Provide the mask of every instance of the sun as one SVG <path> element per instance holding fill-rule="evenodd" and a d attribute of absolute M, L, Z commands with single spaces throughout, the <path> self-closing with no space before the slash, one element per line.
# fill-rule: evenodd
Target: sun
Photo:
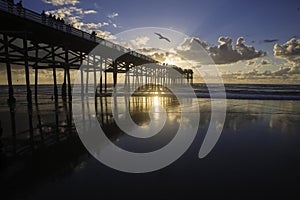
<path fill-rule="evenodd" d="M 163 62 L 169 65 L 175 65 L 175 61 L 169 57 L 166 57 L 165 61 Z"/>

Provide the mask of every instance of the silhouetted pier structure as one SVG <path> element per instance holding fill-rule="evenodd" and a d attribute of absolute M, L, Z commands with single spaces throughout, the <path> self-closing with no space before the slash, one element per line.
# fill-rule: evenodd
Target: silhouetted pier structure
<path fill-rule="evenodd" d="M 12 133 L 13 141 L 16 141 L 17 134 L 14 102 L 15 104 L 12 70 L 12 66 L 24 66 L 27 93 L 28 109 L 28 120 L 31 145 L 34 146 L 35 130 L 32 120 L 32 111 L 34 108 L 32 102 L 32 91 L 30 77 L 34 75 L 34 93 L 35 101 L 38 102 L 38 96 L 39 74 L 41 70 L 49 70 L 52 72 L 54 100 L 55 104 L 55 122 L 52 131 L 58 134 L 59 130 L 62 126 L 70 131 L 74 128 L 72 122 L 72 106 L 70 102 L 72 101 L 71 80 L 71 70 L 81 70 L 81 93 L 89 92 L 89 80 L 93 79 L 93 89 L 100 95 L 108 93 L 108 73 L 112 78 L 114 86 L 118 83 L 118 73 L 126 73 L 125 78 L 125 84 L 137 86 L 150 83 L 150 82 L 161 85 L 180 84 L 183 79 L 187 79 L 190 84 L 193 79 L 193 70 L 183 70 L 175 66 L 169 66 L 160 63 L 149 57 L 96 36 L 95 34 L 91 34 L 75 28 L 60 21 L 55 20 L 44 14 L 40 14 L 16 5 L 11 4 L 4 0 L 0 0 L 0 20 L 1 24 L 0 33 L 0 63 L 5 64 L 7 76 L 8 94 L 8 102 L 10 106 L 11 129 Z M 69 106 L 65 105 L 63 107 L 66 111 L 65 123 L 63 126 L 57 112 L 59 110 L 58 87 L 58 81 L 57 70 L 63 70 L 64 74 L 61 94 L 64 101 L 69 100 Z M 38 115 L 38 128 L 40 133 L 38 137 L 43 141 L 45 137 L 43 133 L 40 115 Z M 183 74 L 180 77 L 172 76 L 169 69 L 172 68 Z M 155 63 L 156 67 L 152 69 L 150 63 Z M 102 48 L 94 48 L 100 45 Z M 36 104 L 36 109 L 38 112 L 38 105 Z M 83 84 L 85 77 L 86 79 L 85 84 Z M 60 140 L 59 135 L 56 140 Z M 33 74 L 29 71 L 34 70 Z M 141 68 L 136 66 L 144 66 Z M 12 145 L 16 148 L 16 144 Z"/>
<path fill-rule="evenodd" d="M 70 70 L 81 68 L 86 74 L 87 80 L 90 73 L 93 72 L 94 83 L 95 87 L 100 86 L 99 93 L 107 93 L 107 73 L 112 73 L 114 86 L 117 82 L 117 74 L 126 72 L 134 67 L 148 63 L 159 63 L 149 57 L 108 41 L 104 39 L 75 28 L 60 21 L 54 20 L 45 15 L 39 14 L 24 8 L 9 4 L 5 1 L 0 1 L 0 19 L 1 23 L 0 38 L 0 62 L 6 64 L 9 93 L 9 101 L 14 102 L 14 95 L 11 69 L 11 65 L 25 66 L 25 73 L 28 98 L 29 102 L 31 99 L 30 76 L 29 68 L 32 67 L 35 72 L 35 96 L 37 99 L 37 90 L 39 70 L 44 69 L 52 69 L 53 74 L 54 95 L 56 99 L 58 95 L 57 86 L 57 80 L 56 69 L 63 69 L 64 73 L 63 94 L 68 94 L 69 100 L 71 100 L 71 85 Z M 101 45 L 101 51 L 95 51 L 93 55 L 89 54 L 97 45 Z M 192 73 L 186 71 L 186 78 L 192 79 Z M 151 75 L 158 75 L 154 71 Z M 96 80 L 97 76 L 101 80 Z M 138 79 L 132 79 L 133 82 Z M 101 76 L 96 75 L 98 72 Z"/>

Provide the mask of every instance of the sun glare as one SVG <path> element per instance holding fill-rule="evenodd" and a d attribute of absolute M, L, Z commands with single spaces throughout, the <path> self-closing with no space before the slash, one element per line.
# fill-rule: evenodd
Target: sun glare
<path fill-rule="evenodd" d="M 168 57 L 167 57 L 164 62 L 165 63 L 169 65 L 174 65 L 175 64 L 173 60 Z"/>
<path fill-rule="evenodd" d="M 158 96 L 154 96 L 153 103 L 155 107 L 158 107 L 159 105 L 159 100 Z"/>

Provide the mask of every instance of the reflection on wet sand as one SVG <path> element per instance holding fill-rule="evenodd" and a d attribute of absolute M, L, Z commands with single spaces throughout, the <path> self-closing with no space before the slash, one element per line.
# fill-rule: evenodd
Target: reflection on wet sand
<path fill-rule="evenodd" d="M 98 120 L 106 135 L 117 144 L 121 147 L 134 152 L 146 152 L 160 148 L 169 142 L 173 138 L 177 131 L 181 118 L 180 109 L 178 101 L 175 97 L 169 96 L 162 97 L 158 96 L 128 96 L 124 96 L 112 97 L 100 97 L 98 101 L 97 100 L 99 112 L 97 112 Z M 156 129 L 158 130 L 157 134 L 146 139 L 133 137 L 125 133 L 123 129 L 122 131 L 116 122 L 117 121 L 127 120 L 131 118 L 133 122 L 142 128 L 146 133 L 149 126 L 155 127 L 150 130 Z M 166 113 L 166 119 L 165 123 L 162 123 L 163 114 L 162 107 Z M 129 116 L 125 113 L 129 110 Z M 112 99 L 115 104 L 111 105 Z"/>
<path fill-rule="evenodd" d="M 162 107 L 166 112 L 166 123 L 160 133 L 152 137 L 153 141 L 148 144 L 148 150 L 158 148 L 173 138 L 181 120 L 180 107 L 178 100 L 173 96 L 161 96 L 157 95 L 143 96 L 136 96 L 119 96 L 114 98 L 115 105 L 112 105 L 112 97 L 105 96 L 96 98 L 96 115 L 101 126 L 109 139 L 122 146 L 132 150 L 134 145 L 143 146 L 147 149 L 142 140 L 128 135 L 118 127 L 114 118 L 121 119 L 127 117 L 131 117 L 134 123 L 142 127 L 146 127 L 151 121 L 160 120 L 162 112 L 157 108 Z M 76 136 L 76 130 L 72 121 L 72 106 L 65 101 L 54 103 L 55 110 L 51 109 L 51 104 L 37 101 L 28 106 L 25 110 L 16 109 L 16 105 L 9 105 L 9 123 L 2 123 L 2 127 L 3 131 L 1 140 L 2 144 L 2 154 L 9 156 L 21 155 L 25 153 L 33 152 L 37 149 L 61 141 L 65 140 L 70 136 Z M 269 130 L 280 129 L 282 133 L 296 132 L 299 127 L 294 125 L 299 123 L 299 115 L 295 111 L 300 110 L 299 102 L 282 101 L 242 100 L 227 100 L 227 114 L 224 129 L 229 129 L 235 132 L 243 131 L 246 126 L 253 126 L 258 123 L 267 123 Z M 201 114 L 199 130 L 205 131 L 210 120 L 210 103 L 209 99 L 198 99 Z M 88 121 L 90 116 L 85 116 L 86 111 L 83 111 L 82 118 Z M 89 110 L 94 105 L 88 104 L 83 109 Z M 127 109 L 131 116 L 126 116 L 125 112 Z M 186 98 L 185 101 L 193 101 L 192 99 Z M 118 114 L 113 116 L 113 111 Z M 19 121 L 20 117 L 24 120 Z M 154 112 L 150 112 L 152 108 Z"/>
<path fill-rule="evenodd" d="M 3 190 L 5 194 L 18 194 L 17 198 L 24 198 L 40 191 L 51 193 L 51 183 L 76 177 L 81 173 L 87 174 L 84 182 L 68 182 L 68 184 L 84 184 L 90 180 L 94 180 L 93 184 L 105 189 L 106 185 L 95 180 L 108 180 L 116 172 L 99 164 L 89 154 L 78 137 L 71 117 L 71 108 L 68 102 L 58 101 L 57 109 L 54 109 L 56 104 L 48 99 L 37 102 L 33 102 L 32 106 L 12 106 L 7 109 L 1 108 L 1 119 L 3 132 L 2 139 L 1 168 L 0 178 L 6 183 Z M 198 179 L 211 180 L 210 172 L 225 174 L 239 166 L 240 174 L 230 178 L 239 180 L 241 174 L 249 179 L 254 178 L 247 174 L 249 170 L 260 175 L 268 178 L 268 173 L 273 176 L 277 171 L 276 164 L 278 159 L 289 161 L 282 165 L 281 169 L 291 169 L 291 173 L 297 176 L 297 171 L 292 171 L 296 167 L 300 167 L 295 158 L 299 158 L 297 147 L 299 143 L 300 121 L 300 102 L 296 101 L 235 100 L 227 100 L 227 116 L 222 136 L 211 154 L 206 159 L 198 160 L 197 154 L 210 119 L 210 99 L 186 99 L 186 101 L 198 101 L 201 113 L 200 118 L 198 135 L 190 150 L 190 153 L 184 154 L 182 158 L 169 168 L 164 169 L 164 176 L 149 175 L 149 178 L 153 176 L 162 183 L 168 182 L 164 177 L 173 180 L 168 174 L 172 171 L 184 174 L 191 180 Z M 109 139 L 121 148 L 135 152 L 146 152 L 158 149 L 167 144 L 174 136 L 178 128 L 181 118 L 180 107 L 177 99 L 171 96 L 154 96 L 118 96 L 116 101 L 112 101 L 112 97 L 97 97 L 95 109 L 98 121 Z M 117 125 L 114 118 L 118 116 L 121 120 L 124 116 L 124 110 L 128 109 L 133 121 L 141 127 L 149 125 L 151 119 L 149 111 L 154 108 L 153 118 L 160 117 L 160 110 L 154 110 L 159 107 L 163 107 L 166 111 L 166 123 L 162 130 L 156 135 L 147 139 L 135 138 L 124 133 Z M 67 194 L 77 192 L 69 188 L 64 188 L 63 192 Z M 221 176 L 213 179 L 217 183 L 224 181 Z M 284 174 L 283 180 L 290 180 L 290 174 Z M 188 172 L 182 172 L 183 166 L 188 166 Z M 83 111 L 82 118 L 88 121 L 90 116 L 85 116 Z M 113 115 L 113 109 L 118 109 L 118 115 Z M 83 109 L 92 109 L 94 105 L 89 105 Z M 146 179 L 140 179 L 144 185 Z M 268 169 L 261 169 L 262 164 Z M 223 155 L 227 155 L 225 163 Z M 290 166 L 289 162 L 293 163 L 294 167 Z M 253 163 L 258 163 L 253 169 Z M 119 102 L 113 106 L 112 102 Z M 10 116 L 6 120 L 3 116 Z M 261 160 L 268 157 L 267 161 Z M 193 183 L 186 182 L 189 186 Z M 187 181 L 184 177 L 180 179 Z M 207 176 L 203 175 L 204 171 Z"/>
<path fill-rule="evenodd" d="M 268 100 L 264 101 L 258 100 L 228 100 L 227 110 L 227 115 L 225 125 L 225 129 L 233 128 L 237 132 L 245 130 L 245 127 L 250 126 L 255 126 L 260 123 L 264 123 L 267 128 L 275 131 L 276 133 L 279 129 L 281 134 L 290 133 L 295 133 L 300 130 L 300 127 L 296 125 L 300 123 L 300 101 L 276 101 Z"/>

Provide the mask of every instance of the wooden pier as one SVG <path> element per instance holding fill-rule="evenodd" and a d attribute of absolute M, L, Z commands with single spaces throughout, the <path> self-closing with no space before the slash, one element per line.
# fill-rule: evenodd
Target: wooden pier
<path fill-rule="evenodd" d="M 71 73 L 80 70 L 81 86 L 81 93 L 88 93 L 90 85 L 88 81 L 92 79 L 93 88 L 98 96 L 109 96 L 108 85 L 111 79 L 114 87 L 118 82 L 118 74 L 124 73 L 125 85 L 137 87 L 150 84 L 165 86 L 185 83 L 192 83 L 193 79 L 193 71 L 163 64 L 149 57 L 116 44 L 53 19 L 49 17 L 15 5 L 10 4 L 6 1 L 0 0 L 0 67 L 5 67 L 6 71 L 8 91 L 8 103 L 10 110 L 10 116 L 13 147 L 14 154 L 18 153 L 16 141 L 18 136 L 16 126 L 14 84 L 12 70 L 14 66 L 19 66 L 24 67 L 24 75 L 26 84 L 28 109 L 29 139 L 33 150 L 36 138 L 39 137 L 41 141 L 46 141 L 47 137 L 44 133 L 43 126 L 41 122 L 41 117 L 38 113 L 38 127 L 34 126 L 32 119 L 33 110 L 39 112 L 38 101 L 40 74 L 45 70 L 51 71 L 52 75 L 49 79 L 53 81 L 53 97 L 55 108 L 55 121 L 51 129 L 57 136 L 56 140 L 58 141 L 62 139 L 59 134 L 62 126 L 71 132 L 74 128 L 72 121 L 72 83 Z M 66 124 L 61 124 L 62 118 L 58 113 L 59 107 L 59 93 L 64 103 L 65 115 L 64 120 Z M 58 70 L 63 72 L 63 81 L 60 94 L 59 89 Z M 170 72 L 176 70 L 182 76 L 175 76 Z M 38 136 L 34 135 L 37 128 L 40 133 Z M 156 67 L 152 68 L 150 64 L 155 64 Z M 34 85 L 30 82 L 34 79 Z M 34 96 L 35 104 L 32 101 Z"/>
<path fill-rule="evenodd" d="M 7 77 L 9 92 L 8 102 L 15 102 L 11 69 L 12 65 L 24 66 L 28 100 L 30 102 L 32 93 L 31 88 L 29 67 L 34 69 L 35 91 L 34 97 L 37 98 L 38 91 L 39 71 L 46 69 L 52 69 L 54 98 L 58 98 L 57 77 L 57 70 L 60 69 L 64 70 L 63 94 L 64 98 L 68 97 L 70 101 L 72 100 L 70 71 L 81 69 L 81 75 L 89 79 L 90 73 L 94 79 L 93 83 L 95 88 L 99 85 L 99 94 L 107 93 L 108 72 L 112 74 L 113 84 L 117 85 L 117 74 L 126 72 L 137 66 L 149 63 L 159 63 L 149 57 L 108 41 L 104 39 L 75 28 L 61 22 L 52 19 L 44 15 L 39 14 L 24 8 L 19 8 L 15 5 L 10 5 L 4 1 L 0 1 L 0 19 L 1 23 L 0 36 L 0 63 L 6 64 Z M 163 73 L 165 77 L 155 69 L 151 74 L 147 75 L 137 72 L 132 81 L 147 80 L 151 77 L 158 80 L 158 74 L 161 80 L 169 81 L 167 73 Z M 188 79 L 192 81 L 193 75 L 192 70 L 184 70 L 174 67 Z M 95 47 L 101 45 L 101 51 L 92 51 Z M 162 71 L 167 71 L 167 67 L 162 65 Z M 147 78 L 138 77 L 142 75 Z M 99 80 L 95 79 L 100 76 Z M 125 80 L 129 81 L 129 78 Z"/>

